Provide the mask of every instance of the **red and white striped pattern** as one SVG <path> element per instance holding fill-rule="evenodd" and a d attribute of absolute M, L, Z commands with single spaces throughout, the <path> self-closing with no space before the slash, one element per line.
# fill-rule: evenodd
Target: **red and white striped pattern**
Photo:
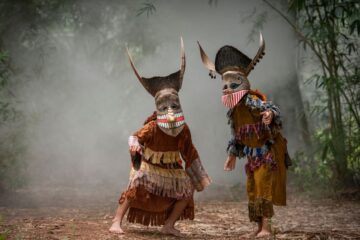
<path fill-rule="evenodd" d="M 163 128 L 170 129 L 179 127 L 185 124 L 185 120 L 184 116 L 182 112 L 174 114 L 175 120 L 175 122 L 169 122 L 168 119 L 168 114 L 157 115 L 157 122 L 158 126 L 162 127 Z"/>
<path fill-rule="evenodd" d="M 248 91 L 249 90 L 239 90 L 241 91 L 237 91 L 237 92 L 225 95 L 222 96 L 222 101 L 225 106 L 229 108 L 231 108 L 235 107 L 238 103 Z"/>

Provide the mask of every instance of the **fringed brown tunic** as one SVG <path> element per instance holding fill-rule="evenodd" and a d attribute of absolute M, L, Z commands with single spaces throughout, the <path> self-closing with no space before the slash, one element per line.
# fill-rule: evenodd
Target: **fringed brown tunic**
<path fill-rule="evenodd" d="M 142 162 L 139 170 L 131 169 L 129 185 L 127 190 L 123 192 L 119 201 L 120 205 L 127 198 L 130 203 L 129 212 L 127 218 L 129 222 L 138 223 L 145 225 L 163 225 L 171 212 L 176 201 L 182 199 L 188 199 L 189 203 L 179 219 L 194 219 L 194 203 L 193 199 L 194 187 L 194 183 L 182 166 L 182 161 L 185 161 L 185 169 L 193 169 L 201 172 L 202 168 L 197 151 L 193 145 L 189 128 L 186 124 L 181 132 L 175 137 L 165 134 L 158 126 L 155 121 L 150 121 L 137 131 L 133 135 L 143 147 L 142 156 Z M 204 179 L 208 178 L 206 173 L 202 172 Z"/>

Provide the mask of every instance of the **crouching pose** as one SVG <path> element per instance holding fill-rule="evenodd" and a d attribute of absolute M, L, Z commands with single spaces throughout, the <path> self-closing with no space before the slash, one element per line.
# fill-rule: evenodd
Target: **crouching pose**
<path fill-rule="evenodd" d="M 199 43 L 201 57 L 204 64 L 210 71 L 211 78 L 215 78 L 217 73 L 221 75 L 223 85 L 222 90 L 223 92 L 222 101 L 225 106 L 229 108 L 227 115 L 228 121 L 231 127 L 232 135 L 227 147 L 228 157 L 224 166 L 224 170 L 229 171 L 235 169 L 236 157 L 247 157 L 247 162 L 245 168 L 247 176 L 247 188 L 249 217 L 250 221 L 257 222 L 258 228 L 253 235 L 260 237 L 270 235 L 271 231 L 270 224 L 270 220 L 274 214 L 273 205 L 286 205 L 286 168 L 290 163 L 290 159 L 287 153 L 287 142 L 280 132 L 281 122 L 279 108 L 270 102 L 266 101 L 266 97 L 258 91 L 254 91 L 250 89 L 250 83 L 247 77 L 257 62 L 264 56 L 265 44 L 260 34 L 260 47 L 257 54 L 254 59 L 251 59 L 237 49 L 231 46 L 224 46 L 216 53 L 215 64 L 210 60 L 202 48 Z"/>
<path fill-rule="evenodd" d="M 129 210 L 127 217 L 128 222 L 157 226 L 163 225 L 161 231 L 166 234 L 181 235 L 174 227 L 175 222 L 180 219 L 194 219 L 194 202 L 193 198 L 194 190 L 201 191 L 210 183 L 210 179 L 203 167 L 197 151 L 193 145 L 189 128 L 186 123 L 179 100 L 178 91 L 180 90 L 185 69 L 185 56 L 182 39 L 181 40 L 181 66 L 180 70 L 165 77 L 144 78 L 139 75 L 129 54 L 130 63 L 135 74 L 146 90 L 155 98 L 156 112 L 147 119 L 143 127 L 129 137 L 129 143 L 132 162 L 129 185 L 126 191 L 122 193 L 117 211 L 110 231 L 116 233 L 123 233 L 121 225 L 125 213 Z M 184 168 L 182 162 L 186 162 Z"/>

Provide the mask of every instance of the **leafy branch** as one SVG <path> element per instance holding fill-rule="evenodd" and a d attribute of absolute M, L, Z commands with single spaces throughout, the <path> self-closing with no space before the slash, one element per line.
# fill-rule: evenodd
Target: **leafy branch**
<path fill-rule="evenodd" d="M 148 17 L 156 12 L 156 8 L 154 4 L 152 3 L 148 2 L 146 3 L 142 3 L 143 8 L 142 6 L 140 9 L 139 8 L 136 16 L 139 16 L 145 13 L 146 13 L 147 17 Z"/>

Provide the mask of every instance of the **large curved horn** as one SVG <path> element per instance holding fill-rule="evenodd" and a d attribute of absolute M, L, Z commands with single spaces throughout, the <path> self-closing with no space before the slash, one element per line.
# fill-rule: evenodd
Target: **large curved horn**
<path fill-rule="evenodd" d="M 246 70 L 246 76 L 253 70 L 255 66 L 265 54 L 265 42 L 263 38 L 261 31 L 260 33 L 259 48 L 257 53 L 256 55 L 248 66 Z"/>
<path fill-rule="evenodd" d="M 181 57 L 181 61 L 180 72 L 179 81 L 180 87 L 181 89 L 184 74 L 185 72 L 186 64 L 185 53 L 183 39 L 184 38 L 180 37 L 181 45 L 181 53 L 180 51 Z"/>
<path fill-rule="evenodd" d="M 147 84 L 140 75 L 137 70 L 134 64 L 128 48 L 126 48 L 126 49 L 130 63 L 133 70 L 138 79 L 146 90 L 149 91 L 148 89 L 148 85 Z"/>
<path fill-rule="evenodd" d="M 197 41 L 198 45 L 199 45 L 201 58 L 203 63 L 207 69 L 209 69 L 210 73 L 209 71 L 209 76 L 212 78 L 216 78 L 215 72 L 216 74 L 216 72 L 214 63 L 211 61 L 201 46 L 199 42 L 200 41 Z"/>

